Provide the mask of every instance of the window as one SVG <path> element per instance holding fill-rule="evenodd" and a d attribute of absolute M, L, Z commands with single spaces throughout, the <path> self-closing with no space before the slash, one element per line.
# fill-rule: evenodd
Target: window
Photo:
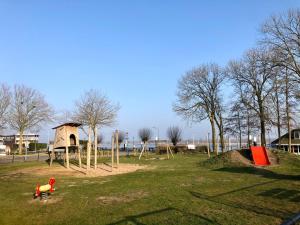
<path fill-rule="evenodd" d="M 294 139 L 300 139 L 300 131 L 294 131 Z"/>

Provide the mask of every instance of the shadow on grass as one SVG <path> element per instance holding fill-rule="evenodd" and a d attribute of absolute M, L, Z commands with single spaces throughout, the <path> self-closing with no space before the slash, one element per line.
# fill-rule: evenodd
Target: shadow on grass
<path fill-rule="evenodd" d="M 190 191 L 190 194 L 195 197 L 201 200 L 205 200 L 216 204 L 221 205 L 240 210 L 244 210 L 248 212 L 252 212 L 256 214 L 275 217 L 282 219 L 286 218 L 287 216 L 292 214 L 292 212 L 279 210 L 260 206 L 256 204 L 251 204 L 244 202 L 242 203 L 229 200 L 219 199 L 218 197 L 235 192 L 242 190 L 244 190 L 247 188 L 241 188 L 243 189 L 239 189 L 221 194 L 213 196 L 209 196 L 196 192 Z M 255 187 L 253 185 L 248 187 L 249 188 Z M 264 184 L 260 184 L 258 185 L 262 185 Z"/>
<path fill-rule="evenodd" d="M 224 167 L 222 168 L 215 169 L 212 171 L 222 172 L 237 173 L 250 174 L 255 175 L 259 175 L 265 178 L 280 180 L 300 180 L 300 175 L 293 175 L 279 174 L 277 173 L 266 169 L 254 167 Z"/>
<path fill-rule="evenodd" d="M 282 188 L 274 188 L 262 192 L 257 195 L 260 196 L 275 198 L 283 200 L 288 200 L 292 202 L 299 202 L 300 200 L 300 191 L 298 190 L 290 190 Z"/>
<path fill-rule="evenodd" d="M 125 217 L 125 218 L 119 221 L 112 223 L 108 224 L 111 225 L 129 224 L 136 225 L 144 225 L 144 223 L 139 222 L 139 218 L 140 219 L 150 216 L 154 216 L 162 218 L 166 218 L 166 216 L 165 214 L 171 213 L 175 214 L 180 213 L 184 215 L 182 216 L 189 218 L 189 219 L 193 218 L 198 220 L 196 221 L 200 224 L 218 224 L 217 222 L 209 219 L 202 216 L 191 213 L 185 212 L 187 211 L 182 211 L 178 209 L 171 207 L 167 207 L 169 208 L 165 208 L 149 212 L 147 212 L 135 215 Z"/>

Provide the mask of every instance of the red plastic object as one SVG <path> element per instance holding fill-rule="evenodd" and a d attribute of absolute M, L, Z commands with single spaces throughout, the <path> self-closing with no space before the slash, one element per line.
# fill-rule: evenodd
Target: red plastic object
<path fill-rule="evenodd" d="M 270 162 L 267 154 L 266 147 L 258 146 L 251 146 L 250 149 L 252 153 L 253 160 L 255 165 L 261 166 L 270 165 Z"/>
<path fill-rule="evenodd" d="M 51 193 L 54 192 L 54 188 L 55 178 L 51 177 L 53 178 L 50 178 L 49 183 L 49 185 L 51 185 L 50 193 L 51 191 Z"/>
<path fill-rule="evenodd" d="M 54 192 L 55 189 L 54 188 L 55 178 L 51 177 L 49 180 L 48 184 L 50 185 L 50 189 L 49 191 L 50 193 Z M 40 191 L 40 184 L 37 184 L 35 192 L 35 196 L 37 197 L 40 196 L 41 192 Z"/>

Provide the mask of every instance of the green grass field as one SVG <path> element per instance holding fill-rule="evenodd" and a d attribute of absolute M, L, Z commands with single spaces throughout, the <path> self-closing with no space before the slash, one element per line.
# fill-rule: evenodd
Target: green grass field
<path fill-rule="evenodd" d="M 0 165 L 0 207 L 1 211 L 0 224 L 140 224 L 240 224 L 279 224 L 285 219 L 300 211 L 300 159 L 292 155 L 280 153 L 280 165 L 267 168 L 267 169 L 248 167 L 227 162 L 219 158 L 207 161 L 207 156 L 202 154 L 182 155 L 176 155 L 174 160 L 144 160 L 139 161 L 135 158 L 121 158 L 122 163 L 148 164 L 151 169 L 142 170 L 132 173 L 113 176 L 90 178 L 80 178 L 56 175 L 56 191 L 51 197 L 52 203 L 43 203 L 38 200 L 33 201 L 32 196 L 36 183 L 47 183 L 49 177 L 19 172 L 13 172 L 25 167 L 34 167 L 38 166 L 42 169 L 48 165 L 44 162 L 34 162 Z"/>

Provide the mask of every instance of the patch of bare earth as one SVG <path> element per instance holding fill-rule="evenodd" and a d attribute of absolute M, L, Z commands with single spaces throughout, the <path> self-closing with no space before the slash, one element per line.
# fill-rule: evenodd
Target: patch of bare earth
<path fill-rule="evenodd" d="M 53 177 L 60 175 L 66 176 L 81 177 L 101 177 L 114 175 L 134 172 L 141 169 L 150 169 L 146 167 L 148 166 L 133 164 L 119 164 L 118 168 L 114 167 L 112 170 L 111 166 L 104 164 L 100 164 L 102 165 L 98 165 L 97 169 L 92 168 L 87 172 L 86 168 L 84 167 L 80 168 L 80 167 L 74 165 L 70 165 L 70 168 L 68 169 L 62 166 L 57 166 L 57 165 L 50 167 L 35 167 L 20 169 L 12 172 L 10 175 L 23 173 L 21 174 L 28 174 L 42 176 L 50 176 L 48 177 L 55 176 Z"/>
<path fill-rule="evenodd" d="M 54 204 L 62 201 L 63 199 L 63 197 L 55 196 L 51 196 L 46 200 L 41 200 L 40 198 L 32 199 L 28 200 L 28 203 L 31 204 Z"/>
<path fill-rule="evenodd" d="M 136 200 L 143 198 L 149 195 L 149 193 L 147 192 L 142 191 L 138 191 L 138 192 L 127 193 L 127 194 L 116 196 L 101 196 L 95 199 L 101 204 L 106 204 L 123 203 L 128 203 L 133 201 Z"/>

